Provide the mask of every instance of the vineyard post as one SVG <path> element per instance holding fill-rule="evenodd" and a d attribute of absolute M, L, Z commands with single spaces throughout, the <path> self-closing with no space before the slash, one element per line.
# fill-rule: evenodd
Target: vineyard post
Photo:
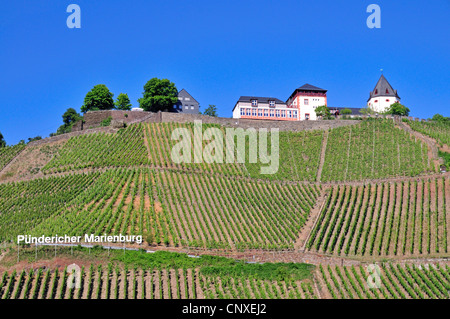
<path fill-rule="evenodd" d="M 56 257 L 56 243 L 54 247 L 55 247 L 55 259 Z"/>
<path fill-rule="evenodd" d="M 19 264 L 19 260 L 20 252 L 19 254 L 20 249 L 20 245 L 18 242 L 18 261 L 17 261 Z"/>

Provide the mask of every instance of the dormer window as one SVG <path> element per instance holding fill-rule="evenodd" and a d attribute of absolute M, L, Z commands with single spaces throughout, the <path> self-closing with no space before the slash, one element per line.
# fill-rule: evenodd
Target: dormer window
<path fill-rule="evenodd" d="M 389 90 L 387 88 L 386 90 L 386 94 L 389 94 Z"/>
<path fill-rule="evenodd" d="M 252 99 L 251 102 L 252 106 L 257 106 L 258 105 L 258 101 L 256 99 Z"/>
<path fill-rule="evenodd" d="M 271 107 L 275 107 L 276 104 L 274 100 L 270 100 L 269 102 L 269 106 Z"/>
<path fill-rule="evenodd" d="M 378 90 L 376 88 L 375 90 L 375 94 L 378 94 Z"/>

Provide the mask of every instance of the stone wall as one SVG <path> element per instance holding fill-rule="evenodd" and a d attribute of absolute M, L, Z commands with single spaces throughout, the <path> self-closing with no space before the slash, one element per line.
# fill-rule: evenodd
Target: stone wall
<path fill-rule="evenodd" d="M 260 128 L 277 128 L 281 131 L 292 131 L 315 130 L 326 130 L 338 127 L 358 124 L 361 121 L 355 120 L 335 120 L 301 121 L 287 121 L 265 120 L 239 119 L 214 117 L 197 114 L 161 113 L 162 118 L 161 122 L 172 122 L 185 123 L 192 122 L 196 120 L 200 120 L 204 123 L 210 123 L 219 124 L 228 127 L 240 127 L 244 129 L 251 128 L 259 129 Z"/>
<path fill-rule="evenodd" d="M 112 120 L 121 121 L 128 124 L 145 121 L 157 121 L 158 113 L 147 112 L 141 111 L 132 111 L 110 110 L 106 110 L 104 111 L 91 111 L 86 113 L 83 118 L 84 122 L 80 121 L 75 124 L 72 129 L 73 132 L 78 131 L 99 127 L 103 121 L 111 117 Z"/>

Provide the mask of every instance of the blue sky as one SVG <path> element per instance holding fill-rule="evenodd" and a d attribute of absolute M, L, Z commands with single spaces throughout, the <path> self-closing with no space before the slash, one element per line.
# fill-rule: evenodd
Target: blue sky
<path fill-rule="evenodd" d="M 448 84 L 449 80 L 449 26 L 450 4 L 449 0 L 411 1 L 360 0 L 270 1 L 261 0 L 195 1 L 150 0 L 114 1 L 13 0 L 3 3 L 0 13 L 0 129 L 9 145 L 36 135 L 47 136 L 62 124 L 61 116 L 68 107 L 80 109 L 85 95 L 95 84 L 104 84 L 117 96 L 120 92 L 128 93 L 133 105 L 138 106 L 137 99 L 142 96 L 143 86 L 151 77 L 168 78 L 180 89 L 184 88 L 198 100 L 203 111 L 209 104 L 217 105 L 220 116 L 230 117 L 233 106 L 240 95 L 271 96 L 286 100 L 294 89 L 306 83 L 328 89 L 328 106 L 363 107 L 383 68 L 385 76 L 411 111 L 411 115 L 426 118 L 438 112 L 450 116 Z M 81 29 L 68 29 L 66 8 L 71 2 L 81 6 Z M 381 29 L 368 29 L 366 8 L 371 2 L 381 6 Z"/>

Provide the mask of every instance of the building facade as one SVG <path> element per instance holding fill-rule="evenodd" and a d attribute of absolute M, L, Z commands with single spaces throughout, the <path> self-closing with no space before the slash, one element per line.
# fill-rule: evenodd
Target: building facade
<path fill-rule="evenodd" d="M 298 110 L 287 107 L 286 103 L 276 98 L 268 97 L 241 96 L 233 109 L 233 118 L 273 120 L 294 121 L 298 121 Z"/>
<path fill-rule="evenodd" d="M 184 89 L 182 89 L 178 94 L 178 101 L 173 107 L 173 111 L 179 113 L 195 114 L 199 114 L 199 103 Z"/>
<path fill-rule="evenodd" d="M 382 73 L 374 89 L 370 94 L 369 98 L 367 102 L 367 106 L 376 112 L 380 113 L 386 111 L 390 106 L 392 104 L 396 102 L 400 102 L 400 98 L 397 93 L 397 90 L 394 90 Z"/>
<path fill-rule="evenodd" d="M 289 98 L 286 103 L 288 108 L 295 109 L 298 111 L 299 116 L 298 120 L 317 120 L 315 109 L 320 106 L 327 105 L 327 90 L 322 89 L 309 84 L 305 84 L 294 91 Z"/>

